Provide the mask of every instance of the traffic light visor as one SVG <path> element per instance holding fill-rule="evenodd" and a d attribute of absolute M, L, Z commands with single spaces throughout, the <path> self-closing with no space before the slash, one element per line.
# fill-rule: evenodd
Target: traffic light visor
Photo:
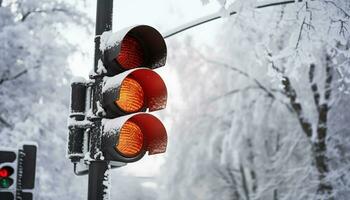
<path fill-rule="evenodd" d="M 118 153 L 127 158 L 136 157 L 142 154 L 143 152 L 148 151 L 150 155 L 155 154 L 162 153 L 166 151 L 167 141 L 167 135 L 166 130 L 164 126 L 160 120 L 156 117 L 150 114 L 146 113 L 137 113 L 135 114 L 113 119 L 105 119 L 101 122 L 103 123 L 104 142 L 107 146 L 105 147 L 108 149 L 108 145 L 113 148 L 114 152 Z M 115 154 L 108 150 L 106 150 L 113 154 Z"/>
<path fill-rule="evenodd" d="M 166 108 L 167 98 L 167 89 L 163 80 L 157 73 L 152 70 L 145 68 L 138 68 L 131 70 L 127 71 L 113 77 L 109 77 L 104 79 L 103 87 L 102 90 L 103 94 L 103 98 L 102 105 L 106 112 L 106 117 L 111 118 L 122 115 L 144 111 L 147 109 L 150 111 L 154 111 Z"/>
<path fill-rule="evenodd" d="M 109 33 L 109 32 L 102 34 L 101 41 L 100 50 L 103 51 L 103 56 L 102 61 L 107 70 L 107 74 L 110 76 L 115 75 L 134 68 L 143 67 L 152 69 L 164 66 L 166 62 L 167 50 L 165 41 L 162 35 L 154 28 L 146 25 L 140 25 L 138 26 L 129 27 L 115 33 Z"/>

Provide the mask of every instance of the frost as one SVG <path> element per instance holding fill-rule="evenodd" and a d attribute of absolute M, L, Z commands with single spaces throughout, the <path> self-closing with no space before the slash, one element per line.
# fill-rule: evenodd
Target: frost
<path fill-rule="evenodd" d="M 99 75 L 104 74 L 102 73 L 107 73 L 107 71 L 103 64 L 103 63 L 100 58 L 98 61 L 97 71 L 95 72 Z"/>
<path fill-rule="evenodd" d="M 68 126 L 67 124 L 68 127 L 77 126 L 87 126 L 92 125 L 92 122 L 87 120 L 79 121 L 72 118 L 68 118 L 68 124 L 67 122 Z"/>
<path fill-rule="evenodd" d="M 96 152 L 93 157 L 95 158 L 93 159 L 97 159 L 104 160 L 103 152 L 98 149 L 97 148 Z"/>
<path fill-rule="evenodd" d="M 105 116 L 106 114 L 106 113 L 102 106 L 101 102 L 98 101 L 96 104 L 97 104 L 97 108 L 96 115 L 101 116 Z"/>
<path fill-rule="evenodd" d="M 87 83 L 87 80 L 85 78 L 77 76 L 76 76 L 71 79 L 71 83 Z"/>
<path fill-rule="evenodd" d="M 111 193 L 110 193 L 112 185 L 111 187 L 111 176 L 110 172 L 111 168 L 109 164 L 108 166 L 108 169 L 105 171 L 103 183 L 104 189 L 104 193 L 103 200 L 110 200 Z"/>

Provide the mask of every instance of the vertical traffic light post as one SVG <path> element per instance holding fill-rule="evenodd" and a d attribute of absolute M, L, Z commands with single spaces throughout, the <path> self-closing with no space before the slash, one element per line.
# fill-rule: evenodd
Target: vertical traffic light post
<path fill-rule="evenodd" d="M 98 0 L 97 3 L 96 15 L 95 44 L 94 67 L 94 72 L 92 77 L 95 83 L 92 89 L 91 99 L 92 107 L 92 111 L 94 115 L 91 119 L 93 123 L 90 134 L 90 143 L 91 147 L 90 154 L 91 156 L 96 155 L 101 147 L 101 138 L 102 132 L 101 123 L 101 119 L 98 112 L 99 112 L 100 102 L 102 102 L 102 87 L 103 77 L 102 75 L 98 75 L 97 71 L 99 70 L 99 62 L 102 58 L 102 51 L 100 50 L 101 36 L 103 32 L 112 30 L 113 4 L 113 0 Z M 109 178 L 109 174 L 106 172 L 109 166 L 107 162 L 99 158 L 101 157 L 96 157 L 96 160 L 91 161 L 89 166 L 88 193 L 88 200 L 103 200 L 107 189 L 108 185 L 104 185 L 104 180 Z"/>
<path fill-rule="evenodd" d="M 74 171 L 76 175 L 83 175 L 88 174 L 88 200 L 97 200 L 108 199 L 108 169 L 123 166 L 129 163 L 139 161 L 148 151 L 149 155 L 165 153 L 167 144 L 167 135 L 165 127 L 158 118 L 145 112 L 157 111 L 165 108 L 167 100 L 167 91 L 164 81 L 153 69 L 165 66 L 167 50 L 163 36 L 155 28 L 145 25 L 131 26 L 115 33 L 111 33 L 112 25 L 112 16 L 113 0 L 97 0 L 97 6 L 94 68 L 88 80 L 80 79 L 74 79 L 72 83 L 70 111 L 68 127 L 69 131 L 68 140 L 68 157 L 74 165 Z M 80 167 L 85 170 L 76 170 Z"/>

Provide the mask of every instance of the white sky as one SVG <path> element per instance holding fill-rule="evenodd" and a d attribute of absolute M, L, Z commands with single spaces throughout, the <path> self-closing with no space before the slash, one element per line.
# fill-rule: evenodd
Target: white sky
<path fill-rule="evenodd" d="M 155 27 L 162 33 L 188 22 L 215 12 L 221 8 L 216 0 L 204 6 L 200 0 L 114 0 L 113 32 L 126 27 L 137 24 L 146 24 Z M 86 55 L 78 54 L 69 59 L 70 66 L 75 76 L 81 76 L 87 78 L 89 72 L 92 68 L 93 64 L 93 50 L 94 46 L 93 39 L 93 35 L 87 36 L 78 31 L 72 30 L 69 34 L 70 39 L 79 43 Z M 128 165 L 119 169 L 126 173 L 131 173 L 137 176 L 141 176 L 145 177 L 154 176 L 158 171 L 164 161 L 164 154 L 153 156 L 146 156 L 140 161 Z M 187 35 L 193 36 L 194 41 L 200 44 L 204 43 L 206 44 L 214 42 L 213 33 L 220 22 L 211 22 L 209 23 L 172 37 L 180 40 Z M 178 78 L 168 72 L 167 65 L 157 71 L 163 78 L 168 88 L 169 97 L 168 98 L 168 107 L 171 106 L 171 102 L 178 102 L 178 84 Z M 88 5 L 89 13 L 92 19 L 95 19 L 95 14 L 96 4 Z M 168 131 L 169 136 L 171 127 L 170 121 L 165 120 L 164 123 Z"/>

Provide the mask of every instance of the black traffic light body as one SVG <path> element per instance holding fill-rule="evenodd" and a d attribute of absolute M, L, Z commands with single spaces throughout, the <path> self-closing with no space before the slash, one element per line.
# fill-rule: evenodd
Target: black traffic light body
<path fill-rule="evenodd" d="M 71 112 L 68 127 L 69 127 L 68 156 L 73 163 L 89 164 L 91 160 L 104 160 L 113 165 L 120 165 L 124 163 L 134 162 L 142 158 L 147 152 L 151 155 L 165 152 L 167 143 L 167 135 L 165 127 L 159 119 L 152 115 L 147 113 L 165 108 L 167 100 L 167 91 L 164 81 L 153 69 L 164 66 L 166 61 L 166 45 L 163 37 L 156 29 L 145 25 L 128 27 L 116 33 L 104 32 L 98 39 L 101 56 L 96 68 L 88 81 L 80 79 L 72 82 L 71 105 Z"/>
<path fill-rule="evenodd" d="M 162 35 L 155 29 L 153 27 L 145 25 L 139 25 L 126 28 L 116 33 L 104 32 L 101 37 L 100 44 L 100 49 L 103 53 L 102 60 L 107 72 L 104 74 L 108 76 L 113 76 L 122 72 L 138 67 L 144 67 L 152 69 L 158 68 L 164 66 L 166 62 L 166 58 L 167 50 L 165 42 Z M 125 55 L 123 52 L 123 48 L 132 45 L 133 52 L 128 51 L 129 55 Z M 141 59 L 134 59 L 139 58 Z"/>
<path fill-rule="evenodd" d="M 166 47 L 164 39 L 158 31 L 150 26 L 142 25 L 126 28 L 116 33 L 112 33 L 113 0 L 97 0 L 94 70 L 90 74 L 90 80 L 76 80 L 72 82 L 71 104 L 68 125 L 69 130 L 68 143 L 68 158 L 74 163 L 74 171 L 76 175 L 82 175 L 89 174 L 88 195 L 89 200 L 100 200 L 108 198 L 106 191 L 108 187 L 103 182 L 108 179 L 107 169 L 123 166 L 130 162 L 134 162 L 142 158 L 147 152 L 151 155 L 165 152 L 167 143 L 167 134 L 164 126 L 160 120 L 154 116 L 144 112 L 165 109 L 167 98 L 166 86 L 161 78 L 153 69 L 164 66 L 166 61 Z M 78 169 L 82 167 L 86 169 Z"/>
<path fill-rule="evenodd" d="M 29 200 L 33 200 L 33 194 L 32 190 L 34 189 L 35 183 L 36 160 L 37 148 L 36 144 L 24 144 L 21 148 L 17 149 L 10 149 L 0 150 L 0 200 L 12 200 L 16 199 Z"/>

